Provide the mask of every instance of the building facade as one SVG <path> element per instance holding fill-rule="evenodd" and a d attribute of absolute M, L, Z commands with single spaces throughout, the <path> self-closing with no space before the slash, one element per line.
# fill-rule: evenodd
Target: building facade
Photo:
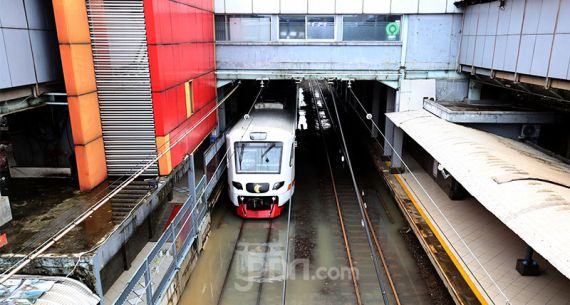
<path fill-rule="evenodd" d="M 82 190 L 91 189 L 109 176 L 131 175 L 158 156 L 162 155 L 158 163 L 150 165 L 144 175 L 167 175 L 181 162 L 185 155 L 191 153 L 216 125 L 216 113 L 211 111 L 216 104 L 212 3 L 205 1 L 132 1 L 128 3 L 110 0 L 106 1 L 91 0 L 87 1 L 54 1 L 58 31 L 76 149 L 78 175 Z M 85 85 L 78 88 L 76 84 Z"/>

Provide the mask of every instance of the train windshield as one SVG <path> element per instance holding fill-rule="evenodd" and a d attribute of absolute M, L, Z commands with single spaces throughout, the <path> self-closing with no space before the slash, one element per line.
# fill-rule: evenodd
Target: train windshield
<path fill-rule="evenodd" d="M 276 174 L 280 173 L 280 169 L 283 146 L 283 142 L 235 142 L 235 153 L 236 169 L 237 173 L 263 173 Z"/>

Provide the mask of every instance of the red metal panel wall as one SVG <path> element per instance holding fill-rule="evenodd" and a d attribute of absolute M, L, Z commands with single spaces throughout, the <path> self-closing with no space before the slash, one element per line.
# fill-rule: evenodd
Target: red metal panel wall
<path fill-rule="evenodd" d="M 175 142 L 209 112 L 216 104 L 216 99 L 214 28 L 213 5 L 212 0 L 144 0 L 152 94 L 155 121 L 156 137 L 169 137 L 171 145 Z M 217 118 L 214 112 L 196 128 L 182 141 L 170 150 L 171 168 L 177 167 L 185 155 L 191 153 L 212 130 L 216 126 Z M 193 106 L 189 117 L 186 82 L 191 82 Z M 166 170 L 160 170 L 164 174 Z"/>

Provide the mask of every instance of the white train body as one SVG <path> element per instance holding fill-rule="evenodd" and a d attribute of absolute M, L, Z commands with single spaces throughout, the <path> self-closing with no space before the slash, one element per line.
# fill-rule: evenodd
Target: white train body
<path fill-rule="evenodd" d="M 282 104 L 262 104 L 257 105 L 247 118 L 242 118 L 230 131 L 227 135 L 228 155 L 228 183 L 230 200 L 236 208 L 239 216 L 246 218 L 273 218 L 280 215 L 284 205 L 290 201 L 295 189 L 295 134 L 296 124 L 295 115 L 283 109 Z"/>

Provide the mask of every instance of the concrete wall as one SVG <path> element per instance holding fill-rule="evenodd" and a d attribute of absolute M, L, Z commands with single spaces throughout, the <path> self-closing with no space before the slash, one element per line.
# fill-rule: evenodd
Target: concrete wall
<path fill-rule="evenodd" d="M 216 49 L 217 68 L 223 73 L 233 69 L 232 73 L 259 73 L 280 73 L 284 75 L 314 71 L 326 71 L 332 74 L 345 71 L 368 73 L 374 75 L 379 75 L 383 73 L 397 73 L 402 64 L 410 71 L 442 71 L 455 70 L 457 65 L 457 58 L 460 40 L 461 14 L 432 14 L 430 15 L 405 15 L 402 20 L 401 41 L 376 41 L 362 42 L 340 41 L 325 42 L 311 41 L 297 41 L 293 42 L 281 40 L 274 36 L 271 41 L 263 42 L 217 42 Z M 272 22 L 274 29 L 277 25 L 275 15 Z M 405 57 L 401 56 L 406 43 Z M 339 23 L 337 18 L 336 26 L 338 31 Z"/>
<path fill-rule="evenodd" d="M 453 4 L 456 0 L 215 0 L 215 13 L 242 14 L 364 14 L 411 14 L 455 13 L 460 12 Z"/>
<path fill-rule="evenodd" d="M 57 40 L 54 23 L 53 11 L 51 1 L 41 0 L 0 0 L 0 89 L 54 81 L 62 79 Z"/>
<path fill-rule="evenodd" d="M 417 110 L 423 108 L 423 98 L 426 97 L 436 97 L 436 80 L 432 79 L 420 79 L 416 80 L 402 80 L 400 85 L 400 89 L 398 92 L 399 97 L 396 102 L 395 110 L 400 111 Z"/>
<path fill-rule="evenodd" d="M 465 10 L 464 28 L 460 54 L 460 64 L 465 65 L 543 77 L 549 77 L 570 80 L 570 22 L 570 0 L 512 0 L 506 2 L 504 8 L 499 8 L 499 2 L 492 2 L 470 6 Z"/>
<path fill-rule="evenodd" d="M 444 100 L 457 101 L 462 100 L 468 96 L 469 85 L 469 81 L 466 77 L 466 79 L 436 79 L 436 98 L 439 100 Z"/>
<path fill-rule="evenodd" d="M 454 70 L 457 66 L 457 59 L 461 36 L 461 30 L 462 14 L 448 14 L 440 15 L 409 15 L 408 18 L 407 52 L 405 65 L 407 70 Z"/>
<path fill-rule="evenodd" d="M 357 46 L 353 45 L 328 43 L 300 43 L 260 44 L 254 45 L 233 43 L 225 44 L 217 45 L 216 50 L 217 66 L 218 70 L 269 70 L 298 73 L 310 70 L 366 70 L 398 70 L 400 63 L 401 44 L 382 43 Z"/>

